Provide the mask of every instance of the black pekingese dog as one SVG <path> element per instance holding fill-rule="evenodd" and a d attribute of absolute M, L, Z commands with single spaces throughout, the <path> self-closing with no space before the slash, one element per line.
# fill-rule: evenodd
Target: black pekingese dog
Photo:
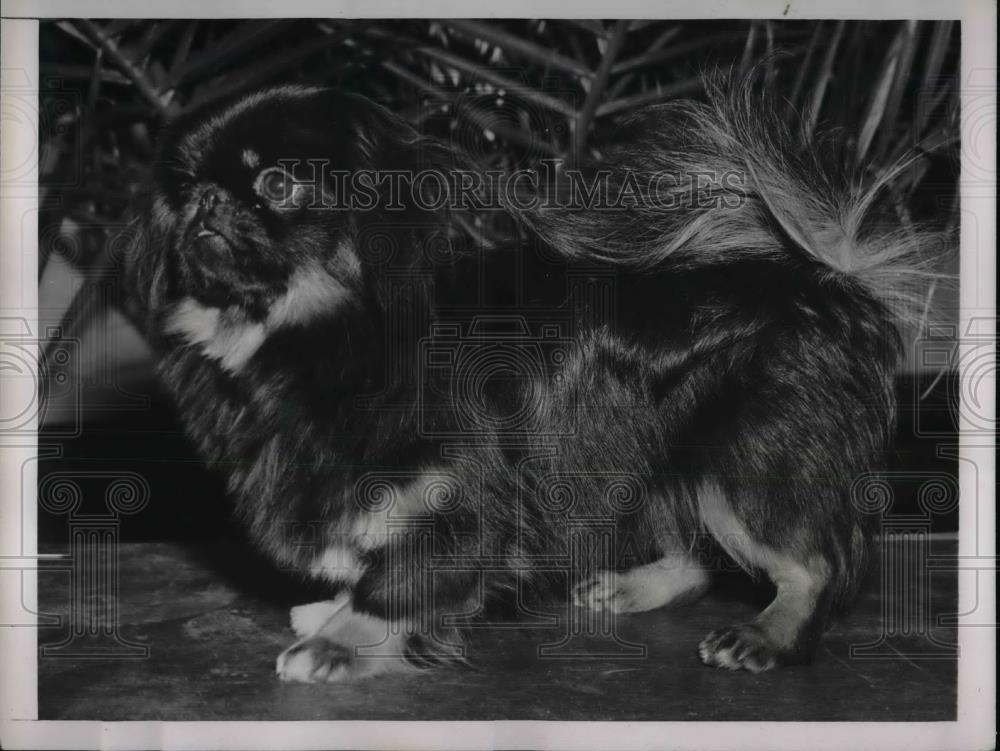
<path fill-rule="evenodd" d="M 879 467 L 894 430 L 893 374 L 901 351 L 900 327 L 920 293 L 928 236 L 883 225 L 875 202 L 881 188 L 821 167 L 818 144 L 800 140 L 754 86 L 709 86 L 708 103 L 676 102 L 646 110 L 625 124 L 620 147 L 582 173 L 550 165 L 500 190 L 511 242 L 473 243 L 475 215 L 493 210 L 490 185 L 455 149 L 423 137 L 371 101 L 323 88 L 281 86 L 178 119 L 166 129 L 128 271 L 129 285 L 184 423 L 206 460 L 221 471 L 252 539 L 278 563 L 330 584 L 331 600 L 292 609 L 296 642 L 278 657 L 277 672 L 285 680 L 334 682 L 462 656 L 461 627 L 492 598 L 531 593 L 552 603 L 574 601 L 567 613 L 644 611 L 699 594 L 708 584 L 706 538 L 747 572 L 766 575 L 776 587 L 775 599 L 755 620 L 710 632 L 698 650 L 705 664 L 758 671 L 809 658 L 833 608 L 847 604 L 859 585 L 872 518 L 850 499 L 853 480 Z"/>

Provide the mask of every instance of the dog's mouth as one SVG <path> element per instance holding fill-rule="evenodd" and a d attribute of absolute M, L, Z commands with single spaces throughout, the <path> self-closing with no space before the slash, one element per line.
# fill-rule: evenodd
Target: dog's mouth
<path fill-rule="evenodd" d="M 236 244 L 231 236 L 216 222 L 210 217 L 198 217 L 188 228 L 184 235 L 184 246 L 196 250 L 232 251 L 236 249 Z"/>
<path fill-rule="evenodd" d="M 235 251 L 235 246 L 232 240 L 226 235 L 220 232 L 205 228 L 201 228 L 193 231 L 186 243 L 189 248 L 202 253 L 206 251 L 219 253 Z"/>

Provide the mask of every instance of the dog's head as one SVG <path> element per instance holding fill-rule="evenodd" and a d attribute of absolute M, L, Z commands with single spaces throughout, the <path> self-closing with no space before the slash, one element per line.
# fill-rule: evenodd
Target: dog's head
<path fill-rule="evenodd" d="M 393 114 L 367 99 L 325 88 L 284 85 L 184 115 L 164 128 L 149 193 L 138 218 L 139 236 L 130 255 L 128 280 L 145 314 L 186 299 L 221 309 L 239 309 L 252 319 L 266 319 L 278 304 L 292 307 L 338 305 L 363 295 L 391 243 L 395 263 L 410 263 L 413 243 L 397 235 L 442 222 L 438 203 L 414 201 L 407 176 L 440 164 L 448 150 L 423 138 Z M 307 289 L 308 302 L 289 303 L 286 298 L 292 289 Z"/>

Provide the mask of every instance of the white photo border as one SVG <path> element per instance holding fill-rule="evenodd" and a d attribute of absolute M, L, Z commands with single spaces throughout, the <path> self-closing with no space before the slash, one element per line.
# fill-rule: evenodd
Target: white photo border
<path fill-rule="evenodd" d="M 256 749 L 290 748 L 645 749 L 982 749 L 995 747 L 995 647 L 995 435 L 960 435 L 959 613 L 958 713 L 955 722 L 391 722 L 62 722 L 37 720 L 37 631 L 29 624 L 0 626 L 0 746 L 5 748 Z M 618 0 L 613 9 L 615 18 L 954 19 L 962 21 L 961 86 L 986 98 L 973 113 L 962 107 L 961 256 L 961 332 L 988 342 L 995 359 L 996 286 L 996 4 L 987 0 L 681 0 L 667 4 L 648 0 Z M 38 101 L 38 19 L 52 17 L 248 18 L 259 17 L 606 17 L 608 4 L 589 0 L 569 5 L 549 0 L 510 0 L 502 5 L 441 0 L 375 2 L 286 0 L 279 5 L 263 0 L 242 0 L 209 6 L 202 0 L 133 3 L 125 0 L 5 0 L 0 46 L 1 90 L 5 108 L 18 98 Z M 0 165 L 19 164 L 18 185 L 0 184 L 0 320 L 24 320 L 32 332 L 37 321 L 37 121 L 20 111 L 16 119 L 4 118 L 0 132 Z M 5 615 L 37 611 L 36 436 L 10 441 L 0 435 L 0 624 L 15 623 Z M 995 387 L 977 388 L 976 416 L 995 419 Z M 0 399 L 23 400 L 36 381 L 25 378 L 0 387 Z M 971 173 L 992 176 L 992 184 L 964 180 Z M 972 406 L 963 398 L 960 411 L 967 417 Z"/>

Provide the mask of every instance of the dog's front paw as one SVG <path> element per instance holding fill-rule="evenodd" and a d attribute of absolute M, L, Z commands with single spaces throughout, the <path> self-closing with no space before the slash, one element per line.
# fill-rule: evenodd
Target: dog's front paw
<path fill-rule="evenodd" d="M 343 680 L 349 676 L 352 658 L 351 649 L 318 635 L 296 643 L 278 656 L 276 666 L 276 672 L 281 681 L 306 683 L 333 682 Z"/>
<path fill-rule="evenodd" d="M 301 640 L 316 633 L 335 615 L 349 604 L 351 596 L 347 593 L 343 593 L 334 600 L 316 602 L 291 608 L 290 613 L 290 623 L 293 631 Z"/>
<path fill-rule="evenodd" d="M 755 673 L 759 673 L 774 668 L 779 664 L 781 652 L 770 640 L 764 629 L 754 624 L 744 624 L 721 629 L 711 632 L 699 645 L 699 655 L 706 665 L 721 667 L 733 670 L 745 669 Z"/>

